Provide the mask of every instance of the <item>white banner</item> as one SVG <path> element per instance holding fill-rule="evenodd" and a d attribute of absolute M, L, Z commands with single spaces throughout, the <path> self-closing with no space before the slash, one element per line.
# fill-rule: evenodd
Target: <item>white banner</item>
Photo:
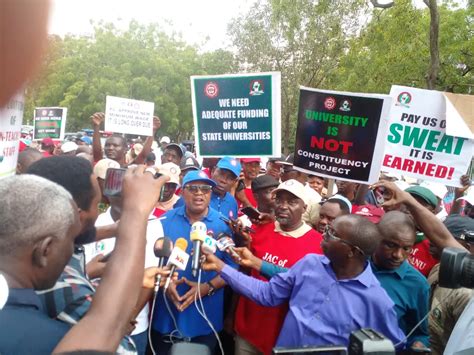
<path fill-rule="evenodd" d="M 124 98 L 115 97 L 111 96 L 107 96 L 106 101 L 105 124 L 105 131 L 120 133 L 133 134 L 143 136 L 153 136 L 153 125 L 154 103 Z"/>
<path fill-rule="evenodd" d="M 446 128 L 449 123 L 453 123 L 460 119 L 458 112 L 453 116 L 454 107 L 446 104 L 446 99 L 442 92 L 393 85 L 390 94 L 393 99 L 389 117 L 389 127 L 382 166 L 383 171 L 394 171 L 406 176 L 440 183 L 450 186 L 460 186 L 460 177 L 467 172 L 473 153 L 473 140 L 465 137 L 456 137 L 446 134 Z"/>
<path fill-rule="evenodd" d="M 16 94 L 6 106 L 0 109 L 0 178 L 3 178 L 7 176 L 15 175 L 18 157 L 19 143 L 21 136 L 21 130 L 24 106 L 24 101 L 23 94 Z"/>

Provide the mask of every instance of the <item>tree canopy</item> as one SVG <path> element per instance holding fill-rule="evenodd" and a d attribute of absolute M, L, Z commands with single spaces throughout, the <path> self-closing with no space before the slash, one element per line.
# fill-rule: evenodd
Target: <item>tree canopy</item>
<path fill-rule="evenodd" d="M 190 75 L 217 74 L 243 72 L 280 71 L 282 75 L 282 132 L 284 151 L 288 152 L 293 146 L 300 85 L 335 90 L 388 93 L 392 83 L 425 88 L 430 60 L 430 13 L 428 7 L 415 7 L 411 0 L 395 0 L 388 9 L 374 8 L 369 0 L 260 0 L 245 14 L 237 16 L 229 25 L 228 32 L 233 49 L 204 52 L 186 43 L 177 34 L 168 34 L 156 24 L 146 25 L 131 22 L 127 30 L 120 30 L 107 23 L 97 23 L 93 36 L 50 36 L 50 50 L 44 60 L 44 70 L 27 87 L 27 102 L 24 121 L 32 118 L 34 106 L 64 106 L 68 108 L 67 131 L 90 127 L 89 116 L 95 112 L 105 110 L 105 96 L 110 95 L 155 102 L 155 112 L 163 122 L 160 134 L 167 134 L 178 140 L 189 138 L 193 133 L 190 82 Z M 435 84 L 435 89 L 460 93 L 470 93 L 474 84 L 472 69 L 474 65 L 474 7 L 470 1 L 463 8 L 448 0 L 438 5 L 439 21 L 439 47 L 440 65 Z"/>

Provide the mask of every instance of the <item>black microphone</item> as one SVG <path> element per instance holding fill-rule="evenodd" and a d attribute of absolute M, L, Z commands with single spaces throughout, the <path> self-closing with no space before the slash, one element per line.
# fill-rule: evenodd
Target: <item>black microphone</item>
<path fill-rule="evenodd" d="M 169 257 L 173 248 L 173 242 L 167 237 L 161 237 L 156 240 L 154 247 L 154 253 L 158 260 L 158 268 L 162 268 Z M 160 285 L 162 276 L 161 274 L 156 274 L 155 285 L 154 291 L 157 293 Z"/>
<path fill-rule="evenodd" d="M 197 277 L 200 266 L 201 248 L 202 244 L 207 236 L 207 229 L 206 225 L 202 222 L 196 222 L 191 225 L 190 239 L 193 243 L 193 247 L 194 251 L 192 258 L 192 276 Z"/>

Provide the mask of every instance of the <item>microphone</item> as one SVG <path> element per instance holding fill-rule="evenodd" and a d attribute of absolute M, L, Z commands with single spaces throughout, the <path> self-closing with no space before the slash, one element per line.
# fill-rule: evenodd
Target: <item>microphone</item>
<path fill-rule="evenodd" d="M 165 292 L 169 286 L 172 276 L 176 270 L 176 269 L 181 270 L 185 270 L 189 259 L 189 255 L 185 251 L 187 248 L 188 243 L 186 239 L 182 238 L 178 238 L 176 241 L 175 246 L 172 251 L 167 263 L 167 266 L 171 266 L 170 275 L 167 280 L 164 288 Z"/>
<path fill-rule="evenodd" d="M 217 249 L 217 241 L 213 238 L 212 233 L 213 232 L 209 231 L 206 236 L 202 244 L 202 251 L 203 251 L 207 254 L 215 254 L 215 253 Z"/>
<path fill-rule="evenodd" d="M 202 222 L 194 222 L 191 227 L 190 238 L 193 243 L 193 247 L 194 251 L 192 259 L 192 275 L 196 278 L 198 274 L 198 271 L 200 268 L 201 246 L 207 236 L 207 229 L 206 225 Z"/>
<path fill-rule="evenodd" d="M 220 251 L 224 251 L 228 253 L 234 258 L 239 260 L 241 259 L 240 257 L 237 253 L 234 248 L 235 247 L 235 243 L 231 237 L 225 233 L 224 234 L 223 232 L 218 235 L 217 240 L 217 247 L 218 247 Z"/>
<path fill-rule="evenodd" d="M 154 247 L 154 254 L 158 259 L 158 267 L 161 268 L 164 266 L 166 259 L 170 256 L 173 246 L 173 242 L 167 237 L 161 237 L 156 240 Z M 157 293 L 160 285 L 162 276 L 161 274 L 156 274 L 155 285 L 154 291 Z"/>

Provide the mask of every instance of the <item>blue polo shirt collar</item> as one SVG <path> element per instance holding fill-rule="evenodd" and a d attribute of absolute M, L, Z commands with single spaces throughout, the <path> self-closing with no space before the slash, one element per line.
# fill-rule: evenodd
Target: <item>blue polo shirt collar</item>
<path fill-rule="evenodd" d="M 40 311 L 44 311 L 43 306 L 39 298 L 33 289 L 27 288 L 13 288 L 9 290 L 9 294 L 8 298 L 7 305 L 11 306 L 28 307 L 34 308 Z"/>
<path fill-rule="evenodd" d="M 185 205 L 177 208 L 176 209 L 176 214 L 181 216 L 189 222 L 189 220 L 185 212 L 185 207 L 186 207 Z M 215 219 L 215 215 L 211 213 L 211 209 L 208 205 L 208 212 L 206 216 L 202 219 L 202 221 L 213 222 Z"/>
<path fill-rule="evenodd" d="M 325 256 L 320 261 L 331 276 L 333 278 L 339 282 L 351 282 L 355 281 L 358 282 L 367 288 L 371 287 L 372 285 L 377 284 L 376 279 L 367 261 L 365 265 L 364 271 L 355 277 L 350 279 L 341 280 L 337 280 L 336 276 L 330 264 L 330 260 Z"/>
<path fill-rule="evenodd" d="M 371 263 L 373 268 L 375 272 L 380 273 L 394 274 L 397 275 L 400 280 L 403 280 L 407 274 L 409 270 L 410 266 L 407 260 L 406 260 L 396 269 L 390 270 L 386 270 L 378 268 L 372 260 Z"/>

